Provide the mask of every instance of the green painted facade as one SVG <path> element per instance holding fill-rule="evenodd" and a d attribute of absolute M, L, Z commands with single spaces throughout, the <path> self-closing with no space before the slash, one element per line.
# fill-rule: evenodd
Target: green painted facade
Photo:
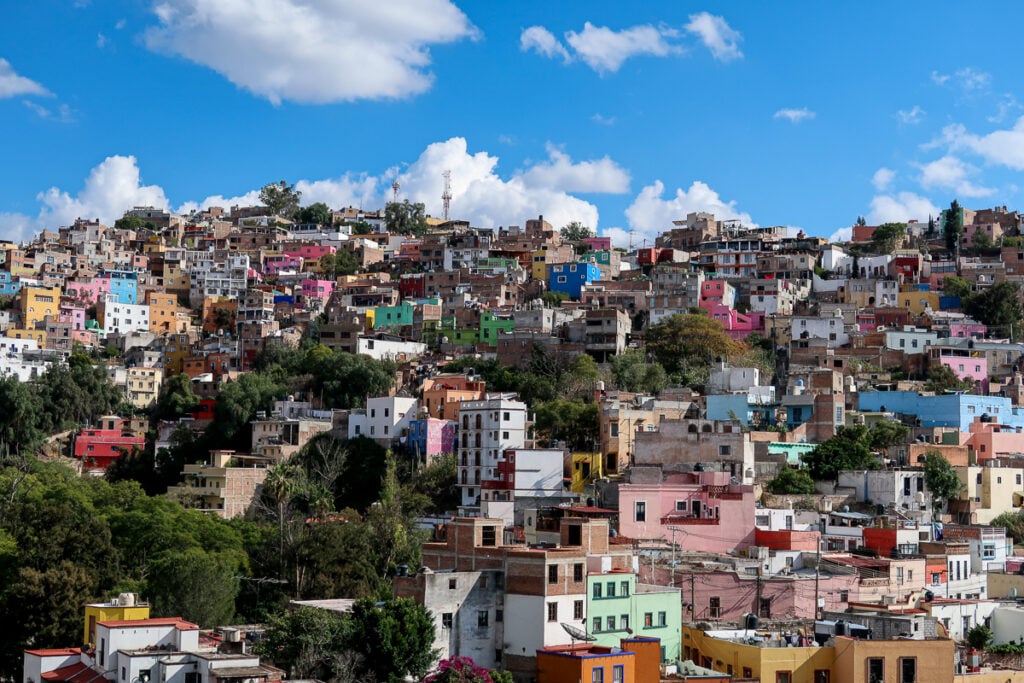
<path fill-rule="evenodd" d="M 385 306 L 374 308 L 373 323 L 373 328 L 377 329 L 398 326 L 405 326 L 413 324 L 414 305 L 408 302 L 403 302 L 397 306 Z"/>
<path fill-rule="evenodd" d="M 596 644 L 618 648 L 621 638 L 641 636 L 660 638 L 663 651 L 663 660 L 671 663 L 678 661 L 680 654 L 682 609 L 680 590 L 669 587 L 637 584 L 636 574 L 629 572 L 613 572 L 609 573 L 591 573 L 587 575 L 586 632 L 596 638 Z"/>
<path fill-rule="evenodd" d="M 514 330 L 515 324 L 513 319 L 509 318 L 498 318 L 492 313 L 485 312 L 481 315 L 480 322 L 480 340 L 492 345 L 496 345 L 498 337 L 502 332 L 510 332 Z"/>

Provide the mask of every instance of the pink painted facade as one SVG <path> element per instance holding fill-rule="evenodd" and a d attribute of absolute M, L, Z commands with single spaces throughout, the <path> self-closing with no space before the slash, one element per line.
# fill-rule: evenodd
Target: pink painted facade
<path fill-rule="evenodd" d="M 977 322 L 952 322 L 949 326 L 950 337 L 956 338 L 985 337 L 987 333 L 987 325 Z"/>
<path fill-rule="evenodd" d="M 302 302 L 307 303 L 313 301 L 327 302 L 334 290 L 337 282 L 330 280 L 315 280 L 307 279 L 302 282 L 301 292 Z"/>
<path fill-rule="evenodd" d="M 306 261 L 317 261 L 323 256 L 329 254 L 335 254 L 337 250 L 336 246 L 310 244 L 312 245 L 302 245 L 294 249 L 285 250 L 282 253 L 287 256 L 299 257 Z"/>
<path fill-rule="evenodd" d="M 754 544 L 755 533 L 754 516 L 754 494 L 752 486 L 731 484 L 729 472 L 694 472 L 667 475 L 661 484 L 625 484 L 620 487 L 620 535 L 632 539 L 671 539 L 675 528 L 675 541 L 681 549 L 693 551 L 699 550 L 722 553 L 746 548 Z"/>
<path fill-rule="evenodd" d="M 302 270 L 304 262 L 303 258 L 299 256 L 284 254 L 267 257 L 263 270 L 266 275 L 276 275 L 282 272 L 290 271 L 297 272 Z"/>
<path fill-rule="evenodd" d="M 455 435 L 456 425 L 455 421 L 430 418 L 426 420 L 426 457 L 430 457 L 455 452 Z"/>
<path fill-rule="evenodd" d="M 86 306 L 93 305 L 104 299 L 110 292 L 110 280 L 106 278 L 90 278 L 82 280 L 72 280 L 67 283 L 64 290 L 64 294 L 67 299 L 73 300 L 81 303 Z"/>
<path fill-rule="evenodd" d="M 703 309 L 710 312 L 715 308 L 719 306 L 723 306 L 727 308 L 731 308 L 735 305 L 736 291 L 734 287 L 724 280 L 705 280 L 702 284 L 699 305 Z"/>
<path fill-rule="evenodd" d="M 767 607 L 771 619 L 814 619 L 815 615 L 813 571 L 805 578 L 746 575 L 741 575 L 734 571 L 708 571 L 697 573 L 691 585 L 688 575 L 675 571 L 675 584 L 683 589 L 684 602 L 689 602 L 692 595 L 694 605 L 693 616 L 684 611 L 684 620 L 741 622 L 745 613 L 763 613 L 758 607 Z M 823 574 L 819 579 L 819 594 L 825 601 L 825 610 L 844 611 L 848 604 L 842 597 L 853 598 L 858 594 L 859 577 L 855 574 Z M 650 564 L 641 562 L 639 582 L 669 585 L 672 579 L 671 569 L 656 566 L 652 577 Z M 758 591 L 765 604 L 757 605 Z"/>
<path fill-rule="evenodd" d="M 583 240 L 585 244 L 589 245 L 592 251 L 606 251 L 611 250 L 611 237 L 590 237 Z"/>
<path fill-rule="evenodd" d="M 724 330 L 733 340 L 744 340 L 754 332 L 764 332 L 764 314 L 760 312 L 754 312 L 743 314 L 723 305 L 710 307 L 709 312 L 712 317 L 722 323 Z"/>
<path fill-rule="evenodd" d="M 948 367 L 961 379 L 972 379 L 980 389 L 982 394 L 987 393 L 989 383 L 987 359 L 983 357 L 941 356 L 940 361 L 941 365 Z"/>
<path fill-rule="evenodd" d="M 61 305 L 60 310 L 61 319 L 66 319 L 71 325 L 71 329 L 77 331 L 85 329 L 86 313 L 83 307 L 68 305 Z"/>
<path fill-rule="evenodd" d="M 1024 434 L 994 422 L 981 422 L 977 416 L 970 425 L 968 434 L 961 433 L 961 446 L 965 445 L 976 453 L 979 464 L 993 458 L 1014 454 L 1024 453 Z"/>

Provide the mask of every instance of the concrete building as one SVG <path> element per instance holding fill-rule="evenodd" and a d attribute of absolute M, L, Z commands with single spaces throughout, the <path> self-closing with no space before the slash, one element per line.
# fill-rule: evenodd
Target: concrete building
<path fill-rule="evenodd" d="M 478 506 L 482 497 L 481 485 L 484 479 L 497 480 L 498 466 L 506 450 L 524 448 L 528 446 L 528 429 L 529 421 L 526 404 L 518 400 L 515 394 L 489 394 L 484 400 L 462 401 L 459 410 L 461 422 L 459 434 L 459 484 L 462 491 L 462 508 L 472 508 Z"/>
<path fill-rule="evenodd" d="M 267 473 L 267 461 L 249 456 L 240 456 L 231 451 L 211 451 L 207 463 L 186 464 L 181 476 L 181 485 L 169 487 L 168 494 L 180 501 L 182 505 L 214 514 L 227 519 L 243 516 L 249 511 L 260 492 Z"/>
<path fill-rule="evenodd" d="M 348 435 L 350 439 L 362 436 L 375 440 L 384 445 L 389 445 L 392 441 L 408 436 L 409 423 L 416 418 L 418 402 L 415 398 L 394 396 L 370 398 L 366 400 L 366 408 L 352 411 L 349 418 Z"/>

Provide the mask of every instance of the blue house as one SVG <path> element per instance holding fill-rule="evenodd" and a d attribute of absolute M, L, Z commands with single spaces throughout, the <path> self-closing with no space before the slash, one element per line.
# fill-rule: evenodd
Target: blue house
<path fill-rule="evenodd" d="M 1009 427 L 1024 427 L 1024 412 L 1014 407 L 1010 398 L 995 396 L 982 396 L 967 394 L 922 395 L 913 391 L 896 391 L 892 392 L 860 392 L 858 408 L 866 412 L 887 412 L 914 415 L 923 427 L 953 427 L 965 432 L 969 431 L 969 426 L 976 418 L 986 415 L 996 422 Z"/>
<path fill-rule="evenodd" d="M 600 280 L 601 273 L 599 267 L 594 263 L 580 263 L 552 264 L 549 267 L 548 290 L 554 292 L 562 292 L 573 298 L 579 298 L 583 286 Z"/>
<path fill-rule="evenodd" d="M 134 304 L 138 303 L 137 296 L 138 274 L 132 271 L 123 271 L 111 270 L 105 272 L 103 276 L 110 280 L 110 294 L 115 298 L 118 303 L 127 304 Z"/>
<path fill-rule="evenodd" d="M 12 296 L 17 295 L 21 288 L 21 282 L 12 278 L 11 272 L 5 271 L 0 271 L 0 296 Z"/>

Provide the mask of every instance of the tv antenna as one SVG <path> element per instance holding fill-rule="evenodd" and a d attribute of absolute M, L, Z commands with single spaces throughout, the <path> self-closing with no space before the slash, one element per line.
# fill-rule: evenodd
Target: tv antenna
<path fill-rule="evenodd" d="M 587 642 L 592 642 L 597 639 L 592 635 L 587 634 L 585 630 L 571 624 L 560 621 L 560 625 L 563 629 L 571 638 L 571 646 L 574 648 L 576 641 Z"/>
<path fill-rule="evenodd" d="M 451 188 L 451 170 L 446 170 L 442 173 L 444 181 L 444 187 L 442 195 L 443 211 L 443 218 L 446 223 L 449 219 L 449 210 L 452 197 Z"/>

